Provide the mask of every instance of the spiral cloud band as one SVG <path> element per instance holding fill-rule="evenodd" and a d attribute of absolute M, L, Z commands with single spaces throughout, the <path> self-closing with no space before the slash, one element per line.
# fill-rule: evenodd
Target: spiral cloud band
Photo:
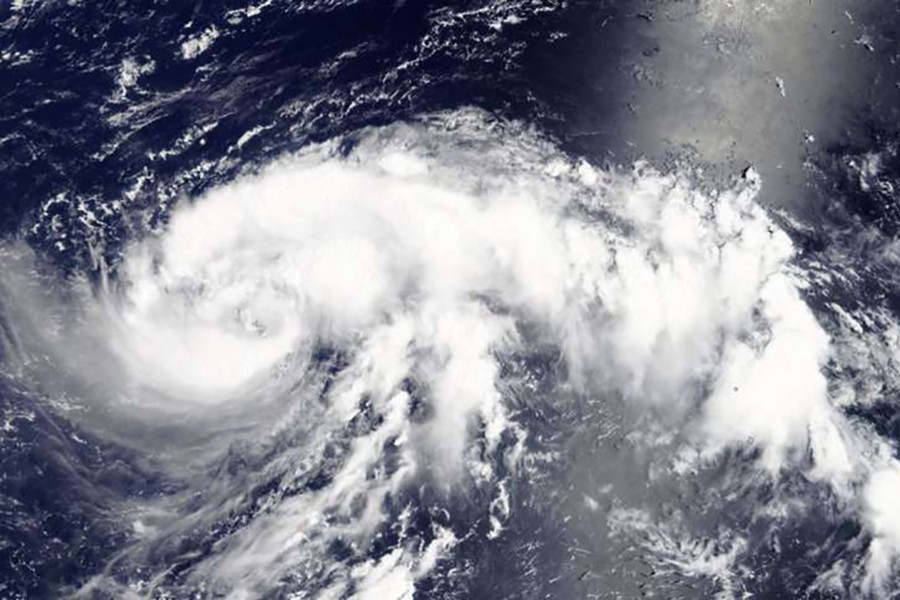
<path fill-rule="evenodd" d="M 496 536 L 511 518 L 505 484 L 516 473 L 530 432 L 516 418 L 513 399 L 528 380 L 508 375 L 507 363 L 526 354 L 534 341 L 558 354 L 562 372 L 545 397 L 564 392 L 579 398 L 619 398 L 631 410 L 685 423 L 685 443 L 677 456 L 657 457 L 662 468 L 690 477 L 696 466 L 729 449 L 750 447 L 764 476 L 776 480 L 788 471 L 803 471 L 864 524 L 873 539 L 864 565 L 866 590 L 877 592 L 900 551 L 900 525 L 890 499 L 900 493 L 900 468 L 879 436 L 847 421 L 831 394 L 825 366 L 833 352 L 831 340 L 803 298 L 804 275 L 792 266 L 796 253 L 790 238 L 756 201 L 761 185 L 751 170 L 729 190 L 714 193 L 693 187 L 688 175 L 662 174 L 640 163 L 630 170 L 603 170 L 568 157 L 548 141 L 521 127 L 465 111 L 434 116 L 423 122 L 370 129 L 344 140 L 318 145 L 174 208 L 164 232 L 132 242 L 110 282 L 84 297 L 83 318 L 94 332 L 89 343 L 64 330 L 51 335 L 64 365 L 84 364 L 74 354 L 94 353 L 112 360 L 122 386 L 111 395 L 151 413 L 189 415 L 196 423 L 219 415 L 268 410 L 278 395 L 303 395 L 324 352 L 340 358 L 318 400 L 308 400 L 269 428 L 301 428 L 306 438 L 291 450 L 294 459 L 310 460 L 367 414 L 370 425 L 348 437 L 328 485 L 292 495 L 222 540 L 225 551 L 192 567 L 192 576 L 217 581 L 236 598 L 254 597 L 270 580 L 302 565 L 328 583 L 334 596 L 403 597 L 459 542 L 449 528 L 345 572 L 321 558 L 338 538 L 364 548 L 385 524 L 384 505 L 405 486 L 430 477 L 449 488 L 478 484 L 492 489 L 491 534 Z M 138 527 L 148 547 L 209 517 L 145 516 Z"/>

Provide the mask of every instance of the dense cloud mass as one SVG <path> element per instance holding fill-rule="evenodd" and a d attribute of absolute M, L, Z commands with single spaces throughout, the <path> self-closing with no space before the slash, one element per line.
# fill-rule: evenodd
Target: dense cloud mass
<path fill-rule="evenodd" d="M 366 130 L 350 138 L 313 147 L 175 207 L 162 234 L 133 241 L 114 273 L 93 291 L 76 283 L 80 314 L 32 343 L 49 347 L 68 378 L 82 381 L 107 410 L 170 418 L 181 414 L 199 424 L 271 410 L 280 397 L 304 397 L 325 348 L 343 357 L 317 405 L 306 402 L 265 426 L 277 430 L 301 422 L 308 437 L 290 457 L 311 461 L 331 438 L 369 414 L 378 417 L 348 441 L 328 486 L 289 496 L 219 542 L 223 551 L 192 566 L 189 577 L 212 581 L 235 598 L 254 597 L 272 580 L 301 567 L 318 572 L 333 596 L 405 597 L 459 541 L 450 529 L 436 527 L 430 540 L 407 544 L 346 571 L 324 558 L 336 540 L 365 548 L 385 523 L 384 505 L 405 487 L 430 476 L 451 489 L 481 483 L 494 490 L 489 514 L 495 536 L 511 516 L 498 468 L 515 476 L 528 432 L 511 411 L 510 399 L 525 382 L 504 376 L 504 363 L 536 340 L 558 352 L 565 374 L 546 397 L 563 390 L 581 397 L 620 397 L 633 410 L 680 420 L 688 433 L 678 457 L 658 457 L 661 466 L 687 476 L 718 454 L 738 447 L 758 451 L 757 468 L 773 481 L 797 470 L 821 484 L 871 532 L 863 586 L 877 594 L 900 551 L 900 526 L 892 502 L 900 492 L 900 469 L 884 440 L 846 420 L 833 397 L 824 366 L 836 350 L 801 293 L 807 282 L 795 266 L 792 240 L 756 202 L 761 182 L 751 170 L 730 189 L 715 193 L 693 187 L 689 174 L 663 174 L 641 163 L 629 169 L 601 169 L 572 158 L 524 127 L 465 111 L 438 115 L 419 123 Z M 63 318 L 52 299 L 32 301 L 36 287 L 23 275 L 9 274 L 4 283 L 17 290 L 32 323 Z M 141 522 L 141 546 L 194 526 L 197 517 Z M 618 528 L 650 528 L 645 518 L 618 511 L 610 517 Z M 741 550 L 739 545 L 703 569 L 727 570 Z M 102 364 L 102 379 L 85 365 Z"/>

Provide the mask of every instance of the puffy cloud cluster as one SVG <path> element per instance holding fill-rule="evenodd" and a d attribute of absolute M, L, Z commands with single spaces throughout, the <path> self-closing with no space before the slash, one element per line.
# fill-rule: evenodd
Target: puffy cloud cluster
<path fill-rule="evenodd" d="M 324 343 L 355 347 L 389 328 L 405 333 L 406 352 L 383 354 L 398 361 L 380 368 L 426 380 L 441 434 L 434 439 L 462 454 L 468 419 L 477 414 L 490 423 L 503 413 L 496 356 L 517 349 L 519 325 L 535 324 L 563 350 L 573 384 L 624 390 L 634 401 L 682 409 L 701 401 L 709 436 L 723 443 L 754 441 L 764 448 L 766 464 L 775 471 L 790 449 L 805 446 L 810 423 L 828 419 L 831 410 L 821 369 L 829 343 L 784 269 L 793 252 L 790 241 L 755 203 L 756 181 L 716 195 L 704 194 L 676 175 L 665 176 L 643 166 L 626 173 L 600 173 L 584 163 L 573 165 L 533 140 L 501 142 L 484 157 L 478 147 L 396 144 L 396 138 L 426 138 L 420 129 L 375 132 L 348 157 L 336 157 L 324 148 L 219 189 L 175 212 L 164 236 L 132 247 L 123 267 L 121 293 L 108 297 L 115 348 L 134 378 L 171 395 L 209 403 L 238 396 L 288 358 Z"/>
<path fill-rule="evenodd" d="M 320 346 L 341 348 L 349 358 L 327 398 L 335 423 L 356 417 L 364 400 L 385 417 L 377 428 L 356 440 L 330 486 L 291 498 L 229 539 L 223 552 L 198 569 L 249 593 L 296 562 L 297 548 L 313 548 L 304 533 L 319 527 L 322 515 L 336 511 L 356 521 L 333 534 L 366 536 L 379 524 L 381 503 L 426 462 L 452 481 L 461 474 L 491 480 L 491 466 L 466 456 L 477 422 L 489 453 L 510 427 L 500 358 L 523 351 L 523 331 L 535 332 L 561 350 L 571 387 L 586 393 L 619 393 L 637 406 L 698 415 L 695 429 L 706 452 L 748 443 L 761 449 L 762 465 L 776 475 L 796 456 L 811 451 L 814 475 L 847 494 L 847 483 L 861 472 L 848 425 L 830 403 L 822 368 L 829 355 L 829 339 L 800 295 L 788 268 L 794 250 L 788 237 L 755 202 L 760 183 L 752 175 L 731 190 L 715 193 L 699 190 L 678 174 L 664 175 L 642 164 L 629 171 L 602 171 L 570 159 L 535 134 L 469 113 L 452 113 L 425 123 L 369 130 L 348 143 L 315 147 L 177 207 L 163 235 L 137 242 L 127 251 L 115 282 L 102 293 L 91 323 L 131 381 L 158 403 L 206 408 L 222 403 L 259 402 L 258 385 L 287 370 L 305 371 Z M 873 562 L 900 548 L 900 532 L 885 503 L 895 482 L 877 474 L 866 489 L 864 510 L 874 536 Z M 409 585 L 437 559 L 400 550 L 380 563 L 357 569 L 359 578 Z M 376 478 L 370 475 L 387 443 L 400 449 L 402 467 Z M 409 418 L 413 380 L 432 417 L 422 422 Z M 353 511 L 353 497 L 366 496 L 364 515 Z M 449 538 L 430 551 L 442 553 L 453 546 Z"/>
<path fill-rule="evenodd" d="M 279 507 L 276 518 L 251 525 L 216 564 L 215 570 L 242 581 L 261 565 L 279 564 L 309 516 L 343 502 L 341 490 L 368 489 L 373 507 L 427 456 L 433 465 L 455 476 L 464 470 L 473 421 L 483 424 L 487 448 L 494 448 L 509 425 L 498 358 L 521 350 L 521 328 L 528 325 L 562 350 L 571 384 L 584 391 L 618 391 L 637 404 L 683 412 L 700 405 L 704 443 L 713 448 L 749 442 L 762 448 L 764 465 L 776 473 L 793 452 L 812 443 L 829 476 L 847 467 L 832 457 L 842 455 L 841 436 L 818 436 L 835 428 L 821 368 L 829 342 L 795 288 L 785 268 L 793 253 L 789 239 L 754 201 L 759 184 L 751 177 L 733 190 L 712 195 L 693 188 L 685 177 L 661 174 L 641 164 L 628 172 L 604 172 L 570 160 L 531 133 L 501 130 L 470 116 L 426 127 L 402 126 L 367 132 L 348 155 L 324 145 L 178 207 L 162 237 L 136 244 L 125 257 L 118 288 L 106 298 L 105 316 L 116 353 L 134 379 L 168 397 L 208 404 L 252 396 L 255 385 L 285 364 L 302 365 L 319 343 L 349 349 L 351 361 L 331 395 L 334 413 L 349 420 L 365 397 L 391 418 L 354 448 L 354 456 L 321 498 L 299 497 Z M 363 477 L 389 439 L 402 440 L 406 468 L 376 485 Z M 433 414 L 426 423 L 412 424 L 404 413 L 410 400 L 402 382 L 416 379 Z M 470 474 L 490 477 L 487 465 L 469 465 Z"/>

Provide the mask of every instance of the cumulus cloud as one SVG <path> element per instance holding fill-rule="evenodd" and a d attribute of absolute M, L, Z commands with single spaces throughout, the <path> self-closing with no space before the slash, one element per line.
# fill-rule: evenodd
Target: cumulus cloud
<path fill-rule="evenodd" d="M 767 449 L 767 463 L 775 470 L 789 448 L 805 445 L 809 422 L 830 411 L 820 367 L 827 355 L 827 339 L 783 270 L 792 252 L 790 242 L 754 203 L 754 186 L 712 197 L 693 189 L 685 180 L 643 168 L 633 173 L 598 173 L 580 165 L 554 177 L 539 169 L 503 176 L 482 165 L 480 190 L 429 167 L 438 159 L 394 150 L 387 155 L 359 153 L 351 159 L 297 160 L 215 191 L 176 211 L 164 236 L 133 247 L 123 264 L 121 294 L 109 298 L 114 343 L 133 377 L 170 394 L 212 402 L 240 392 L 291 354 L 323 342 L 353 346 L 376 330 L 406 322 L 417 375 L 427 378 L 444 433 L 436 438 L 461 450 L 469 416 L 495 414 L 502 402 L 496 387 L 496 354 L 515 349 L 518 323 L 537 323 L 563 348 L 575 383 L 621 387 L 638 402 L 678 406 L 694 401 L 698 385 L 712 383 L 713 391 L 704 407 L 710 433 L 729 443 L 752 438 Z M 472 160 L 470 156 L 450 155 L 449 161 Z"/>
<path fill-rule="evenodd" d="M 165 234 L 132 246 L 124 261 L 117 289 L 105 299 L 107 325 L 115 351 L 134 379 L 172 398 L 210 404 L 245 395 L 286 361 L 309 356 L 318 343 L 348 349 L 353 359 L 330 396 L 335 414 L 350 420 L 364 397 L 392 418 L 354 447 L 352 457 L 328 489 L 285 502 L 271 518 L 251 525 L 216 562 L 215 572 L 243 581 L 258 567 L 283 561 L 308 515 L 317 515 L 353 489 L 368 489 L 370 507 L 425 462 L 455 478 L 464 472 L 473 423 L 483 423 L 486 448 L 495 448 L 509 424 L 498 358 L 520 350 L 520 327 L 533 327 L 562 350 L 572 385 L 581 390 L 618 390 L 638 405 L 684 412 L 700 403 L 704 441 L 712 447 L 749 442 L 762 448 L 764 465 L 776 473 L 793 452 L 813 442 L 832 448 L 841 437 L 822 438 L 810 424 L 833 420 L 821 370 L 829 342 L 794 287 L 785 267 L 793 252 L 790 241 L 756 204 L 757 183 L 751 180 L 719 194 L 703 193 L 679 175 L 663 175 L 641 164 L 631 171 L 605 172 L 570 160 L 536 137 L 521 131 L 494 139 L 484 125 L 462 132 L 442 127 L 397 127 L 369 132 L 346 157 L 322 146 L 214 191 L 175 210 Z M 403 442 L 406 469 L 375 485 L 363 476 L 390 438 Z M 427 422 L 412 424 L 405 415 L 411 398 L 402 388 L 407 379 L 416 379 L 432 412 Z M 469 474 L 484 477 L 483 464 Z"/>
<path fill-rule="evenodd" d="M 500 382 L 501 358 L 523 351 L 523 327 L 560 349 L 572 389 L 587 393 L 614 391 L 636 406 L 696 415 L 696 443 L 710 451 L 746 443 L 761 449 L 762 465 L 774 474 L 811 448 L 814 476 L 843 489 L 857 468 L 846 424 L 830 403 L 822 368 L 829 355 L 829 340 L 802 299 L 789 267 L 794 251 L 789 239 L 757 204 L 758 182 L 752 178 L 718 194 L 701 191 L 679 174 L 664 175 L 644 165 L 621 171 L 604 171 L 570 159 L 531 131 L 489 122 L 480 114 L 452 113 L 427 122 L 365 131 L 348 146 L 335 143 L 314 147 L 176 208 L 161 236 L 137 241 L 127 250 L 116 278 L 90 310 L 92 326 L 131 382 L 152 393 L 153 402 L 181 407 L 259 402 L 258 384 L 287 369 L 305 372 L 320 346 L 340 348 L 349 359 L 327 394 L 329 428 L 350 422 L 367 402 L 384 417 L 379 426 L 353 440 L 343 463 L 328 487 L 290 497 L 222 543 L 222 552 L 196 569 L 248 593 L 328 542 L 307 537 L 330 514 L 355 524 L 334 528 L 331 535 L 367 537 L 379 526 L 383 501 L 413 476 L 427 471 L 450 483 L 462 477 L 490 479 L 490 465 L 466 454 L 477 429 L 488 454 L 512 428 L 504 396 L 511 382 Z M 357 570 L 342 584 L 353 590 L 352 578 L 406 591 L 453 543 L 435 545 L 429 557 L 404 549 Z M 885 513 L 881 478 L 873 478 L 865 501 L 876 543 L 895 544 L 900 538 Z M 400 452 L 399 469 L 377 469 L 386 444 Z M 414 400 L 428 405 L 430 418 L 415 420 L 409 415 Z M 353 498 L 365 497 L 362 513 Z"/>
<path fill-rule="evenodd" d="M 180 47 L 180 52 L 183 59 L 187 60 L 191 60 L 208 50 L 219 36 L 220 32 L 213 24 L 201 32 L 185 40 Z"/>
<path fill-rule="evenodd" d="M 863 493 L 864 513 L 867 526 L 873 537 L 868 550 L 866 575 L 863 586 L 870 592 L 881 593 L 886 592 L 885 586 L 888 582 L 896 562 L 900 557 L 900 512 L 897 508 L 900 497 L 900 463 L 893 461 L 893 463 L 874 472 L 867 483 Z"/>

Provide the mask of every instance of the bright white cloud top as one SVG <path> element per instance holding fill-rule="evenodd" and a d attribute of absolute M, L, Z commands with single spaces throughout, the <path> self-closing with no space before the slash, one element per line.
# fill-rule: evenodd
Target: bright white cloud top
<path fill-rule="evenodd" d="M 265 410 L 272 385 L 284 390 L 303 381 L 321 347 L 337 349 L 347 361 L 326 393 L 325 408 L 308 416 L 317 422 L 307 452 L 319 452 L 330 431 L 346 426 L 366 407 L 383 417 L 369 432 L 354 438 L 332 483 L 312 493 L 291 497 L 223 542 L 225 551 L 197 566 L 196 574 L 223 582 L 234 598 L 252 597 L 266 582 L 319 556 L 333 539 L 366 540 L 382 522 L 383 499 L 417 477 L 436 476 L 449 486 L 495 477 L 486 456 L 501 450 L 514 470 L 522 447 L 500 446 L 504 436 L 521 441 L 529 434 L 512 415 L 508 398 L 522 382 L 503 378 L 503 359 L 526 351 L 524 338 L 558 349 L 567 374 L 563 387 L 582 395 L 618 394 L 637 410 L 680 415 L 691 442 L 669 466 L 689 476 L 693 466 L 731 447 L 757 448 L 759 469 L 773 480 L 798 468 L 833 492 L 874 536 L 865 569 L 867 590 L 876 594 L 900 552 L 900 525 L 894 505 L 900 483 L 888 443 L 847 420 L 836 406 L 824 369 L 835 348 L 802 296 L 803 275 L 791 266 L 796 253 L 790 239 L 757 202 L 760 183 L 751 171 L 731 189 L 713 193 L 693 187 L 688 176 L 664 175 L 642 164 L 626 170 L 603 170 L 569 158 L 548 141 L 518 126 L 491 121 L 479 113 L 459 111 L 416 124 L 367 130 L 349 142 L 319 145 L 177 206 L 162 234 L 137 241 L 128 248 L 115 281 L 84 302 L 85 342 L 64 331 L 52 339 L 68 365 L 83 364 L 85 352 L 111 361 L 121 376 L 120 396 L 150 412 L 216 415 L 218 410 Z M 371 597 L 403 597 L 458 541 L 444 530 L 425 546 L 407 546 L 349 573 L 331 572 L 334 595 L 367 589 Z M 502 480 L 490 515 L 499 529 L 510 515 Z M 397 469 L 380 470 L 387 445 L 399 452 Z M 430 418 L 412 418 L 413 400 L 429 404 Z M 423 398 L 413 399 L 408 382 L 414 381 Z M 323 530 L 323 518 L 342 523 Z"/>

